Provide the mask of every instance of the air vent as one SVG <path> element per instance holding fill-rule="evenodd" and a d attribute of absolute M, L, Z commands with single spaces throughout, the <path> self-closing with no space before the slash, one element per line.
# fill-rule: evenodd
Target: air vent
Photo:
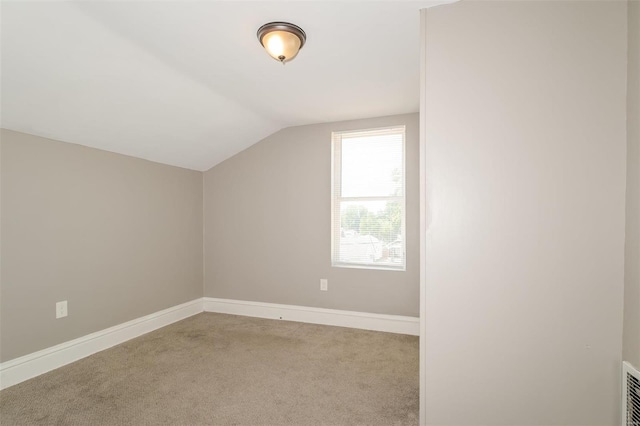
<path fill-rule="evenodd" d="M 623 390 L 622 413 L 622 426 L 640 426 L 640 372 L 627 362 L 623 362 Z"/>

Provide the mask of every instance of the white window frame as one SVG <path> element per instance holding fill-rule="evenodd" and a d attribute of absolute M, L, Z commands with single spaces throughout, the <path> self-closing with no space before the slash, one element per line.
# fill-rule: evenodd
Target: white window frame
<path fill-rule="evenodd" d="M 401 125 L 387 127 L 351 130 L 332 132 L 331 137 L 332 154 L 331 159 L 332 164 L 331 199 L 331 261 L 332 267 L 402 271 L 406 271 L 406 242 L 407 238 L 406 231 L 406 125 Z M 370 262 L 349 262 L 339 261 L 335 257 L 338 252 L 336 245 L 340 245 L 341 231 L 341 214 L 338 206 L 345 201 L 395 201 L 400 203 L 402 215 L 401 229 L 403 258 L 403 263 L 398 265 Z M 402 192 L 401 196 L 342 197 L 341 193 L 342 161 L 342 139 L 344 135 L 357 135 L 366 136 L 368 132 L 372 136 L 384 134 L 396 134 L 402 132 Z"/>

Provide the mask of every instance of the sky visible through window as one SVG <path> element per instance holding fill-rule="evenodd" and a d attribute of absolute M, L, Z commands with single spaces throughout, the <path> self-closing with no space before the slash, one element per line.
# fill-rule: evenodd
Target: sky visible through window
<path fill-rule="evenodd" d="M 380 136 L 346 137 L 342 139 L 342 197 L 358 197 L 397 196 L 402 195 L 402 181 L 403 157 L 402 138 L 398 137 L 391 138 L 385 134 Z M 378 209 L 384 208 L 386 201 L 371 203 L 370 208 L 378 207 Z"/>

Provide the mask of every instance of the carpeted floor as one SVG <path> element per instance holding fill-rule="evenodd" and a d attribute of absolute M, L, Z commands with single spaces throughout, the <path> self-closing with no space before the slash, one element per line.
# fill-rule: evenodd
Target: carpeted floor
<path fill-rule="evenodd" d="M 42 424 L 73 425 L 414 425 L 418 423 L 418 381 L 419 353 L 417 337 L 336 327 L 208 313 L 202 313 L 4 390 L 0 392 L 0 422 L 1 426 Z"/>

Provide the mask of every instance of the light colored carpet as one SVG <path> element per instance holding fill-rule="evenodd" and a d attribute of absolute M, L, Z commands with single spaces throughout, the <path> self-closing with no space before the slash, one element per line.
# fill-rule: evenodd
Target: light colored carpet
<path fill-rule="evenodd" d="M 416 425 L 418 421 L 418 381 L 419 353 L 417 337 L 336 327 L 208 313 L 202 313 L 4 390 L 0 392 L 0 422 L 2 426 L 41 424 L 72 425 L 389 425 Z"/>

